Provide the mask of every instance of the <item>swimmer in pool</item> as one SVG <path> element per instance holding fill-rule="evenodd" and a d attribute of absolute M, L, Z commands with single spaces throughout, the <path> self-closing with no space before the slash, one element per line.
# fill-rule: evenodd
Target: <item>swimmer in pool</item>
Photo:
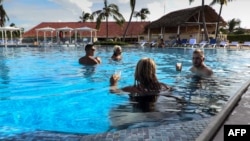
<path fill-rule="evenodd" d="M 115 45 L 114 48 L 114 52 L 111 58 L 115 61 L 118 61 L 122 59 L 122 50 L 121 46 L 117 45 Z"/>
<path fill-rule="evenodd" d="M 94 57 L 94 53 L 96 49 L 93 44 L 87 44 L 85 47 L 85 52 L 86 52 L 85 56 L 84 56 L 79 59 L 79 63 L 85 65 L 92 65 L 101 64 L 101 59 L 98 57 Z"/>
<path fill-rule="evenodd" d="M 210 76 L 214 73 L 213 72 L 209 67 L 205 65 L 204 60 L 205 62 L 204 52 L 202 50 L 198 49 L 197 49 L 195 50 L 194 50 L 192 58 L 192 64 L 193 64 L 191 68 L 190 69 L 191 72 L 196 75 L 199 76 L 205 77 Z"/>

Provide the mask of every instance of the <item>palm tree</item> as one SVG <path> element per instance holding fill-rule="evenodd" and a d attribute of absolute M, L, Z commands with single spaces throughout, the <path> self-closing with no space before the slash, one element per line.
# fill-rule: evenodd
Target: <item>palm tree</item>
<path fill-rule="evenodd" d="M 18 29 L 17 31 L 13 31 L 14 38 L 19 37 L 21 33 Z M 15 23 L 11 23 L 10 26 L 11 27 L 16 27 Z"/>
<path fill-rule="evenodd" d="M 237 26 L 238 26 L 239 29 L 241 21 L 241 20 L 233 18 L 233 19 L 228 21 L 227 24 L 228 22 L 228 29 L 229 33 L 233 33 Z"/>
<path fill-rule="evenodd" d="M 205 40 L 208 40 L 208 33 L 206 25 L 205 14 L 204 9 L 205 11 L 205 5 L 204 7 L 205 0 L 202 0 L 202 8 L 201 6 L 202 17 L 203 27 L 205 35 Z M 194 0 L 189 0 L 190 5 Z"/>
<path fill-rule="evenodd" d="M 82 22 L 86 22 L 88 20 L 93 20 L 93 16 L 89 13 L 85 13 L 83 10 L 82 14 L 83 15 L 78 18 L 80 18 Z"/>
<path fill-rule="evenodd" d="M 96 21 L 96 29 L 99 29 L 100 27 L 101 22 L 102 20 L 106 20 L 106 39 L 108 39 L 108 20 L 109 16 L 113 17 L 117 24 L 121 26 L 125 21 L 124 17 L 122 15 L 119 11 L 119 9 L 117 5 L 113 4 L 109 4 L 108 6 L 107 1 L 108 0 L 104 0 L 104 8 L 102 10 L 98 10 L 92 13 L 92 16 L 95 17 L 97 16 Z"/>
<path fill-rule="evenodd" d="M 144 19 L 144 22 L 147 17 L 147 14 L 150 14 L 150 12 L 148 8 L 142 8 L 139 12 L 135 11 L 134 13 L 134 17 L 137 17 L 135 18 L 140 17 L 141 21 L 143 21 Z"/>
<path fill-rule="evenodd" d="M 216 32 L 215 38 L 217 39 L 218 33 L 219 24 L 221 15 L 222 8 L 225 3 L 226 5 L 228 1 L 233 1 L 231 0 L 213 0 L 210 4 L 210 5 L 214 5 L 216 3 L 220 3 L 220 9 L 217 21 Z"/>
<path fill-rule="evenodd" d="M 6 21 L 9 21 L 9 18 L 4 8 L 2 2 L 3 4 L 3 0 L 0 0 L 0 26 L 3 27 L 4 26 Z"/>
<path fill-rule="evenodd" d="M 137 0 L 130 0 L 131 13 L 130 16 L 129 21 L 124 32 L 123 37 L 123 41 L 125 41 L 125 37 L 127 33 L 127 31 L 132 19 L 135 7 L 136 1 Z"/>

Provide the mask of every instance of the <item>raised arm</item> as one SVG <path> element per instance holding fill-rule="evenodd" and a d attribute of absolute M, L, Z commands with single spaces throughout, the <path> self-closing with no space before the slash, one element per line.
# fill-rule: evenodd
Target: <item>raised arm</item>
<path fill-rule="evenodd" d="M 116 74 L 113 74 L 110 78 L 110 92 L 113 93 L 119 93 L 122 91 L 117 88 L 117 86 L 118 82 L 120 78 L 120 76 Z"/>

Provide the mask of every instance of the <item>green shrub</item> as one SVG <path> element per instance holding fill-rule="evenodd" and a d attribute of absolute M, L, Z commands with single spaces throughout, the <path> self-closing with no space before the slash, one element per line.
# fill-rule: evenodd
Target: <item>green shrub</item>
<path fill-rule="evenodd" d="M 237 41 L 241 43 L 242 43 L 246 41 L 250 41 L 250 35 L 247 35 L 243 34 L 239 35 L 231 34 L 232 35 L 228 34 L 227 37 L 227 39 L 230 41 L 228 42 Z"/>

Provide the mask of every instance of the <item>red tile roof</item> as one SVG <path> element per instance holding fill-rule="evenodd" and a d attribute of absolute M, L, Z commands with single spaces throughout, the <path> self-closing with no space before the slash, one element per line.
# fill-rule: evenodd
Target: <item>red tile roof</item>
<path fill-rule="evenodd" d="M 36 29 L 47 27 L 55 28 L 55 29 L 59 28 L 68 27 L 75 29 L 74 28 L 86 27 L 85 26 L 96 29 L 95 28 L 96 24 L 95 22 L 42 22 L 28 31 L 24 33 L 23 37 L 36 37 Z M 145 26 L 146 26 L 151 22 L 131 22 L 128 30 L 126 35 L 129 37 L 133 36 L 134 37 L 146 33 L 145 30 Z M 120 26 L 114 22 L 109 22 L 108 25 L 109 29 L 108 33 L 109 37 L 122 37 L 124 33 L 126 27 L 128 23 L 125 23 L 121 26 Z M 101 37 L 105 38 L 106 36 L 106 22 L 102 22 L 100 28 L 97 32 L 97 37 Z M 88 32 L 82 32 L 81 35 L 84 36 L 90 36 L 90 33 Z M 40 31 L 38 32 L 38 36 L 44 36 L 44 33 Z M 51 36 L 51 34 L 50 32 L 46 32 L 46 36 Z M 53 36 L 56 36 L 56 32 L 53 32 Z"/>

